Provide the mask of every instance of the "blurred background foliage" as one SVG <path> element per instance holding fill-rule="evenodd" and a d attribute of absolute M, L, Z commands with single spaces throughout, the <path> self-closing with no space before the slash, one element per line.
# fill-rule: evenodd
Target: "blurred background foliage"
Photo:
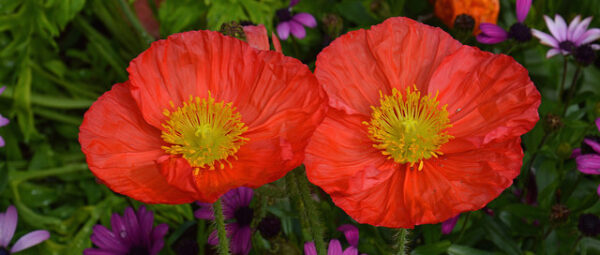
<path fill-rule="evenodd" d="M 114 84 L 128 79 L 126 69 L 130 60 L 149 47 L 151 42 L 178 32 L 201 29 L 218 30 L 223 23 L 232 21 L 264 24 L 270 33 L 277 24 L 276 11 L 289 5 L 285 0 L 167 0 L 147 2 L 151 17 L 158 21 L 159 29 L 154 32 L 145 29 L 141 24 L 134 0 L 0 0 L 0 85 L 8 87 L 0 97 L 0 113 L 11 120 L 11 124 L 0 129 L 0 134 L 6 139 L 6 146 L 0 149 L 0 211 L 13 203 L 19 211 L 18 237 L 33 229 L 48 229 L 51 233 L 50 240 L 21 254 L 79 254 L 90 245 L 91 227 L 97 223 L 108 224 L 111 214 L 140 203 L 113 193 L 95 180 L 87 168 L 77 138 L 83 114 L 94 101 Z M 535 40 L 516 46 L 511 41 L 492 46 L 478 44 L 473 37 L 450 30 L 434 17 L 432 4 L 423 0 L 304 0 L 294 7 L 294 12 L 308 12 L 315 16 L 319 26 L 308 30 L 305 39 L 291 38 L 282 42 L 284 54 L 298 58 L 313 68 L 317 54 L 335 38 L 348 31 L 369 27 L 393 16 L 405 16 L 445 29 L 465 43 L 498 53 L 508 53 L 529 70 L 531 77 L 543 96 L 540 112 L 542 119 L 534 129 L 523 137 L 525 155 L 522 173 L 512 186 L 483 210 L 463 214 L 451 235 L 441 235 L 440 224 L 417 226 L 410 236 L 412 254 L 600 254 L 600 240 L 582 236 L 577 229 L 579 216 L 584 213 L 600 214 L 600 206 L 596 189 L 600 179 L 577 172 L 574 160 L 569 158 L 572 149 L 580 146 L 584 135 L 599 134 L 592 121 L 600 115 L 600 67 L 592 65 L 583 69 L 577 92 L 564 115 L 557 91 L 562 75 L 563 57 L 545 58 L 547 48 Z M 277 253 L 300 254 L 304 240 L 301 226 L 292 202 L 269 190 L 281 188 L 283 184 L 279 181 L 260 190 L 252 205 L 281 218 L 282 238 L 268 241 L 255 234 L 253 254 Z M 193 219 L 194 205 L 151 205 L 157 222 L 166 222 L 171 227 L 163 254 L 177 254 L 183 249 L 210 255 L 214 250 L 204 244 L 211 229 L 210 223 Z M 590 27 L 600 27 L 600 0 L 535 0 L 526 23 L 542 31 L 547 31 L 542 16 L 558 13 L 569 20 L 578 15 L 596 17 Z M 390 254 L 395 230 L 360 225 L 360 251 L 371 254 Z M 336 229 L 340 224 L 353 222 L 317 188 L 313 186 L 326 227 L 325 237 L 344 240 Z M 506 28 L 515 22 L 515 0 L 502 0 L 498 24 Z M 546 114 L 558 115 L 562 125 L 552 126 Z M 574 75 L 575 63 L 569 61 L 567 81 Z"/>

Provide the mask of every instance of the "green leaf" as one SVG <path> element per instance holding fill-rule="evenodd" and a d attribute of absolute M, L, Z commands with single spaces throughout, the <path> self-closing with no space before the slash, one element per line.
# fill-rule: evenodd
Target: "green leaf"
<path fill-rule="evenodd" d="M 370 15 L 366 10 L 361 1 L 357 0 L 351 0 L 349 1 L 344 1 L 340 3 L 336 4 L 336 9 L 342 17 L 360 26 L 361 27 L 365 27 L 376 24 L 377 20 Z"/>
<path fill-rule="evenodd" d="M 453 244 L 448 248 L 447 253 L 450 255 L 492 255 L 493 253 L 481 250 L 480 250 L 466 246 L 459 245 Z"/>
<path fill-rule="evenodd" d="M 432 244 L 424 245 L 418 247 L 413 250 L 412 249 L 411 255 L 436 255 L 445 253 L 451 245 L 451 242 L 447 240 L 444 241 Z"/>
<path fill-rule="evenodd" d="M 486 237 L 496 245 L 496 247 L 510 255 L 518 255 L 522 253 L 511 236 L 511 231 L 503 224 L 497 220 L 493 218 L 488 216 L 484 216 L 483 222 L 485 231 L 487 235 Z"/>

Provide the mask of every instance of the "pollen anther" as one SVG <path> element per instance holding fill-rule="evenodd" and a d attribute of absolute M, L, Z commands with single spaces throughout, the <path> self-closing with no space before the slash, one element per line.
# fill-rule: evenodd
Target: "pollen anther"
<path fill-rule="evenodd" d="M 424 166 L 423 161 L 432 157 L 436 158 L 443 154 L 440 150 L 441 146 L 454 137 L 445 130 L 450 127 L 447 109 L 447 104 L 440 108 L 437 99 L 438 93 L 433 98 L 428 95 L 421 96 L 415 85 L 413 89 L 408 87 L 404 95 L 394 88 L 391 95 L 385 95 L 380 91 L 380 107 L 371 106 L 372 112 L 370 121 L 363 122 L 368 128 L 369 138 L 374 142 L 373 147 L 380 149 L 383 155 L 397 163 L 407 164 L 407 168 L 412 168 L 418 163 L 417 170 L 422 170 Z"/>
<path fill-rule="evenodd" d="M 239 150 L 249 139 L 241 135 L 248 129 L 241 120 L 241 115 L 231 103 L 217 102 L 209 93 L 208 98 L 192 97 L 181 106 L 173 111 L 166 109 L 162 113 L 170 119 L 163 123 L 162 139 L 171 145 L 161 147 L 168 153 L 182 156 L 194 168 L 195 174 L 201 168 L 208 168 L 213 171 L 216 166 L 221 169 L 225 168 L 225 163 L 231 167 L 230 158 L 237 159 L 235 155 Z M 176 107 L 171 103 L 172 108 Z"/>

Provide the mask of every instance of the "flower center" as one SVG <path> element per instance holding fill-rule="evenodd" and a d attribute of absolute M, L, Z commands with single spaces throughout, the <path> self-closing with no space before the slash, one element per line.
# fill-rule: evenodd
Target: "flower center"
<path fill-rule="evenodd" d="M 531 40 L 532 36 L 531 29 L 527 26 L 524 24 L 519 22 L 512 25 L 509 30 L 509 37 L 514 39 L 517 41 L 522 42 L 526 42 L 530 40 Z"/>
<path fill-rule="evenodd" d="M 368 128 L 369 138 L 374 142 L 373 147 L 380 149 L 382 154 L 400 164 L 409 163 L 412 168 L 419 161 L 418 171 L 423 169 L 423 160 L 443 154 L 440 150 L 441 145 L 454 138 L 444 130 L 450 127 L 446 105 L 440 108 L 436 96 L 432 98 L 428 95 L 422 96 L 416 88 L 407 88 L 404 95 L 394 88 L 391 95 L 384 95 L 380 92 L 380 107 L 371 106 L 373 111 L 369 122 L 363 122 Z"/>
<path fill-rule="evenodd" d="M 178 107 L 175 111 L 171 112 L 165 108 L 164 115 L 170 118 L 162 125 L 164 129 L 161 136 L 165 142 L 169 143 L 172 145 L 162 147 L 167 153 L 178 155 L 182 155 L 192 167 L 202 168 L 207 167 L 214 171 L 216 165 L 223 169 L 226 163 L 231 165 L 227 158 L 231 156 L 237 159 L 235 154 L 243 144 L 250 139 L 241 136 L 248 129 L 241 120 L 241 116 L 232 105 L 232 103 L 216 102 L 209 93 L 208 98 L 190 97 L 189 101 L 183 103 L 183 107 Z"/>
<path fill-rule="evenodd" d="M 569 53 L 573 51 L 576 47 L 575 43 L 572 42 L 567 40 L 559 43 L 559 48 L 562 50 L 569 52 Z"/>
<path fill-rule="evenodd" d="M 245 206 L 238 209 L 234 212 L 234 216 L 239 226 L 249 226 L 252 220 L 253 216 L 253 209 L 247 206 Z"/>
<path fill-rule="evenodd" d="M 6 248 L 2 247 L 0 247 L 0 255 L 9 255 L 10 253 Z"/>

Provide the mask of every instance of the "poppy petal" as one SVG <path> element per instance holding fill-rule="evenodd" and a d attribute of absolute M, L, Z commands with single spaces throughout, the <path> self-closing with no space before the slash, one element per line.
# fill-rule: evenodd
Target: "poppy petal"
<path fill-rule="evenodd" d="M 335 40 L 318 55 L 316 65 L 315 75 L 328 94 L 330 106 L 350 113 L 370 114 L 372 105 L 378 105 L 381 91 L 385 94 L 389 94 L 392 87 L 399 88 L 415 85 L 420 88 L 426 87 L 432 74 L 444 57 L 452 53 L 460 47 L 460 43 L 438 28 L 431 27 L 403 17 L 386 19 L 382 24 L 374 26 L 369 30 L 357 30 L 345 34 Z"/>
<path fill-rule="evenodd" d="M 474 147 L 465 146 L 465 141 L 476 147 L 484 143 L 520 136 L 530 130 L 539 119 L 537 109 L 540 103 L 540 95 L 529 78 L 527 70 L 511 58 L 505 55 L 496 55 L 468 46 L 463 46 L 460 50 L 448 57 L 439 67 L 433 76 L 429 88 L 429 94 L 434 95 L 439 92 L 440 105 L 448 105 L 448 109 L 450 122 L 453 126 L 447 129 L 449 134 L 455 137 L 460 146 L 452 146 L 453 140 L 441 148 L 444 153 L 456 152 L 456 150 L 466 150 Z"/>
<path fill-rule="evenodd" d="M 79 140 L 91 171 L 110 188 L 116 192 L 124 194 L 138 200 L 149 203 L 178 203 L 192 202 L 194 199 L 192 195 L 168 184 L 162 176 L 155 161 L 165 153 L 161 148 L 162 142 L 159 130 L 147 124 L 142 117 L 129 91 L 128 82 L 114 85 L 111 91 L 107 92 L 96 101 L 84 116 L 84 120 L 80 128 Z"/>
<path fill-rule="evenodd" d="M 246 36 L 246 40 L 250 46 L 260 50 L 269 50 L 270 48 L 269 41 L 267 33 L 265 26 L 261 24 L 262 25 L 255 26 L 251 25 L 243 26 L 243 30 Z"/>

